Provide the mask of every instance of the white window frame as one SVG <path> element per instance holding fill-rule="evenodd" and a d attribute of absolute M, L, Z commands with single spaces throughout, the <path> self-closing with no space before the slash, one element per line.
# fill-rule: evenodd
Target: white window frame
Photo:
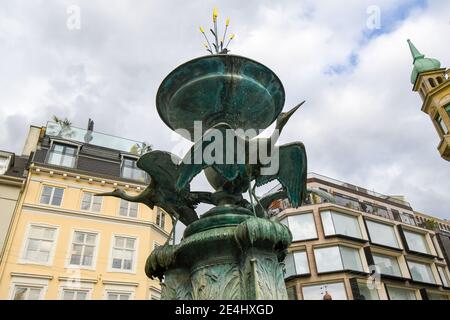
<path fill-rule="evenodd" d="M 63 168 L 69 168 L 73 169 L 77 167 L 78 163 L 78 158 L 81 146 L 80 144 L 72 143 L 68 141 L 64 141 L 55 139 L 52 139 L 48 150 L 46 155 L 45 162 L 45 163 L 53 166 L 57 166 Z M 49 161 L 53 147 L 54 144 L 57 144 L 71 147 L 76 148 L 75 161 L 73 167 L 64 166 L 55 164 L 49 163 Z"/>
<path fill-rule="evenodd" d="M 156 213 L 156 215 L 155 224 L 159 227 L 164 230 L 166 226 L 166 219 L 167 213 L 162 210 L 161 208 L 157 208 Z M 164 224 L 162 227 L 161 223 L 163 216 L 164 218 Z M 160 223 L 158 225 L 158 216 L 160 217 L 159 219 Z"/>
<path fill-rule="evenodd" d="M 65 191 L 66 191 L 66 188 L 62 186 L 58 186 L 47 184 L 42 184 L 41 187 L 38 200 L 39 205 L 48 206 L 57 208 L 61 208 L 63 204 Z M 63 191 L 60 205 L 53 205 L 52 202 L 54 195 L 55 189 L 57 188 L 62 189 Z M 45 187 L 49 187 L 53 189 L 52 190 L 49 203 L 47 204 L 41 202 L 42 195 Z"/>
<path fill-rule="evenodd" d="M 17 288 L 22 287 L 26 288 L 27 290 L 32 289 L 40 289 L 39 298 L 36 300 L 43 300 L 45 295 L 45 291 L 44 293 L 45 288 L 44 286 L 33 284 L 23 284 L 17 283 L 13 285 L 13 286 L 10 298 L 10 300 L 14 300 L 15 293 Z M 30 292 L 27 292 L 27 297 L 29 293 Z M 23 299 L 26 300 L 31 300 L 29 299 Z"/>
<path fill-rule="evenodd" d="M 5 173 L 8 171 L 11 160 L 11 155 L 8 155 L 0 154 L 0 158 L 2 158 L 6 159 L 4 167 L 3 164 L 2 166 L 0 161 L 0 175 L 6 174 Z"/>
<path fill-rule="evenodd" d="M 77 269 L 94 270 L 96 269 L 100 240 L 100 232 L 95 230 L 77 229 L 73 228 L 71 232 L 71 239 L 68 245 L 65 267 L 66 268 Z M 74 265 L 70 263 L 72 254 L 71 253 L 72 248 L 75 237 L 75 232 L 80 232 L 94 234 L 96 235 L 96 240 L 94 252 L 93 257 L 93 261 L 92 266 Z"/>
<path fill-rule="evenodd" d="M 40 223 L 28 223 L 22 244 L 21 251 L 18 262 L 20 264 L 25 264 L 40 265 L 49 266 L 53 265 L 54 256 L 56 251 L 57 244 L 59 236 L 59 232 L 60 226 Z M 53 242 L 52 248 L 49 255 L 49 258 L 47 262 L 38 262 L 29 260 L 25 258 L 26 251 L 28 246 L 30 232 L 32 227 L 37 227 L 50 228 L 55 229 L 55 236 Z"/>
<path fill-rule="evenodd" d="M 44 300 L 47 292 L 49 281 L 49 279 L 41 278 L 32 278 L 21 276 L 17 276 L 13 275 L 12 278 L 9 288 L 9 300 L 13 300 L 15 293 L 15 291 L 17 287 L 21 287 L 40 288 L 41 290 L 39 300 Z"/>
<path fill-rule="evenodd" d="M 91 191 L 85 190 L 81 190 L 80 210 L 82 211 L 94 213 L 101 213 L 103 205 L 103 197 L 95 197 L 95 195 L 96 193 Z M 92 196 L 90 203 L 89 209 L 87 210 L 82 208 L 84 196 L 86 194 L 91 194 Z M 99 211 L 94 211 L 93 208 L 93 204 L 95 199 L 99 199 L 100 203 L 100 206 Z"/>
<path fill-rule="evenodd" d="M 129 300 L 134 300 L 135 295 L 135 291 L 133 290 L 129 290 L 117 288 L 106 288 L 104 292 L 104 300 L 109 300 L 108 298 L 109 294 L 117 294 L 122 295 L 120 294 L 126 295 L 124 294 L 129 295 Z M 118 301 L 121 299 L 117 300 Z"/>
<path fill-rule="evenodd" d="M 137 236 L 120 234 L 115 234 L 115 232 L 112 236 L 110 244 L 110 251 L 108 265 L 108 272 L 136 274 L 137 262 L 139 250 L 139 239 Z M 117 269 L 112 267 L 113 257 L 113 253 L 115 242 L 115 238 L 117 237 L 121 237 L 133 239 L 135 240 L 135 247 L 134 251 L 132 267 L 131 270 Z"/>
<path fill-rule="evenodd" d="M 120 217 L 132 219 L 138 219 L 139 217 L 139 203 L 135 202 L 131 202 L 123 199 L 120 199 L 119 203 L 118 216 Z M 121 205 L 122 201 L 126 202 L 127 204 L 127 213 L 126 215 L 122 215 L 121 212 Z M 132 204 L 135 204 L 136 206 L 136 217 L 130 216 L 130 209 Z"/>
<path fill-rule="evenodd" d="M 64 297 L 64 292 L 67 291 L 85 292 L 86 294 L 86 299 L 84 300 L 91 300 L 92 298 L 92 289 L 88 288 L 84 288 L 80 287 L 81 288 L 75 288 L 71 287 L 61 286 L 60 289 L 59 296 L 59 300 L 65 300 Z M 73 299 L 74 300 L 82 301 L 83 300 Z M 66 300 L 69 301 L 71 300 Z"/>

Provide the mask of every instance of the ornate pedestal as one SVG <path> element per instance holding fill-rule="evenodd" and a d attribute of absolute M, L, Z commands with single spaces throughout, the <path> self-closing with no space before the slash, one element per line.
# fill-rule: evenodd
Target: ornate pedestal
<path fill-rule="evenodd" d="M 185 230 L 183 239 L 179 245 L 159 247 L 149 256 L 146 265 L 146 272 L 149 277 L 165 277 L 162 286 L 162 299 L 174 300 L 179 299 L 195 300 L 214 299 L 236 300 L 243 299 L 287 299 L 287 295 L 284 280 L 283 260 L 287 248 L 291 242 L 292 237 L 288 228 L 278 222 L 255 217 L 249 210 L 233 206 L 220 206 L 212 209 L 203 215 L 201 219 L 193 223 Z"/>

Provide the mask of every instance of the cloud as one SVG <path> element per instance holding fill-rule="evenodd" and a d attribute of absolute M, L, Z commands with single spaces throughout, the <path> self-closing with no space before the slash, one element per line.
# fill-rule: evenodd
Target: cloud
<path fill-rule="evenodd" d="M 157 88 L 165 76 L 180 63 L 204 54 L 199 25 L 209 26 L 210 12 L 213 6 L 219 6 L 220 19 L 231 16 L 231 31 L 238 35 L 231 47 L 232 53 L 248 56 L 267 65 L 282 79 L 287 93 L 287 108 L 306 98 L 308 103 L 292 119 L 281 136 L 281 142 L 301 140 L 306 144 L 310 170 L 387 194 L 404 194 L 416 210 L 448 218 L 450 173 L 447 163 L 437 153 L 438 137 L 428 117 L 420 111 L 421 101 L 417 94 L 411 92 L 410 76 L 412 62 L 406 43 L 406 38 L 412 38 L 418 47 L 428 55 L 440 59 L 445 67 L 449 65 L 450 46 L 444 45 L 449 23 L 450 4 L 443 1 L 377 1 L 381 14 L 381 29 L 367 30 L 368 8 L 373 1 L 347 0 L 344 5 L 337 1 L 292 0 L 280 2 L 250 0 L 220 2 L 195 0 L 183 3 L 172 1 L 48 1 L 2 2 L 0 6 L 0 48 L 2 55 L 0 62 L 0 148 L 20 152 L 29 124 L 44 125 L 54 114 L 71 119 L 75 125 L 85 127 L 89 116 L 95 120 L 95 130 L 138 140 L 146 140 L 159 149 L 171 150 L 174 143 L 171 139 L 172 133 L 159 118 L 155 106 Z M 74 4 L 81 8 L 81 30 L 67 30 L 67 7 Z M 194 189 L 203 189 L 206 185 L 205 178 L 195 180 Z"/>

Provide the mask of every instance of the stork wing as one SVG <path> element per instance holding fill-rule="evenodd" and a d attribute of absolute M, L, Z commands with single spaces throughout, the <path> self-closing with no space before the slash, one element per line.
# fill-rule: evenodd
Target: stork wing
<path fill-rule="evenodd" d="M 178 190 L 182 189 L 191 182 L 193 178 L 197 175 L 204 169 L 208 167 L 213 167 L 228 180 L 231 181 L 235 179 L 241 171 L 245 170 L 245 164 L 240 165 L 236 163 L 235 152 L 235 141 L 241 144 L 245 144 L 245 140 L 236 135 L 231 127 L 226 123 L 219 123 L 206 131 L 200 140 L 196 142 L 182 160 L 179 167 L 179 173 L 176 187 Z M 216 157 L 205 158 L 210 155 L 212 150 L 215 150 Z M 228 139 L 233 139 L 233 144 L 227 144 Z M 231 163 L 227 163 L 230 157 L 232 154 Z M 222 142 L 215 141 L 220 138 Z M 217 152 L 223 152 L 219 156 Z M 232 134 L 227 136 L 227 132 Z M 231 149 L 229 146 L 233 146 Z"/>
<path fill-rule="evenodd" d="M 287 144 L 279 147 L 278 152 L 274 153 L 273 157 L 279 156 L 279 166 L 278 173 L 273 175 L 260 175 L 256 180 L 257 187 L 263 185 L 273 180 L 277 179 L 286 190 L 291 204 L 294 208 L 298 207 L 303 201 L 306 196 L 307 161 L 306 151 L 303 143 L 298 142 Z"/>
<path fill-rule="evenodd" d="M 180 162 L 180 158 L 173 154 L 169 152 L 155 150 L 147 153 L 140 157 L 137 163 L 138 168 L 148 173 L 153 180 L 157 183 L 167 188 L 172 188 L 175 184 L 177 177 L 177 173 L 178 163 Z"/>

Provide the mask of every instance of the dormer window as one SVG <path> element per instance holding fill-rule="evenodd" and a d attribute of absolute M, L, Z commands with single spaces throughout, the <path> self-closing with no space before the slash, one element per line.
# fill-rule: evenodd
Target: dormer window
<path fill-rule="evenodd" d="M 74 168 L 76 161 L 78 148 L 76 146 L 54 142 L 51 147 L 47 162 L 49 164 L 66 167 Z"/>
<path fill-rule="evenodd" d="M 0 175 L 1 175 L 5 174 L 8 169 L 10 160 L 10 157 L 4 156 L 0 156 Z"/>
<path fill-rule="evenodd" d="M 123 178 L 145 182 L 147 177 L 146 173 L 137 167 L 137 159 L 136 159 L 129 157 L 123 157 L 121 169 L 121 177 Z"/>

